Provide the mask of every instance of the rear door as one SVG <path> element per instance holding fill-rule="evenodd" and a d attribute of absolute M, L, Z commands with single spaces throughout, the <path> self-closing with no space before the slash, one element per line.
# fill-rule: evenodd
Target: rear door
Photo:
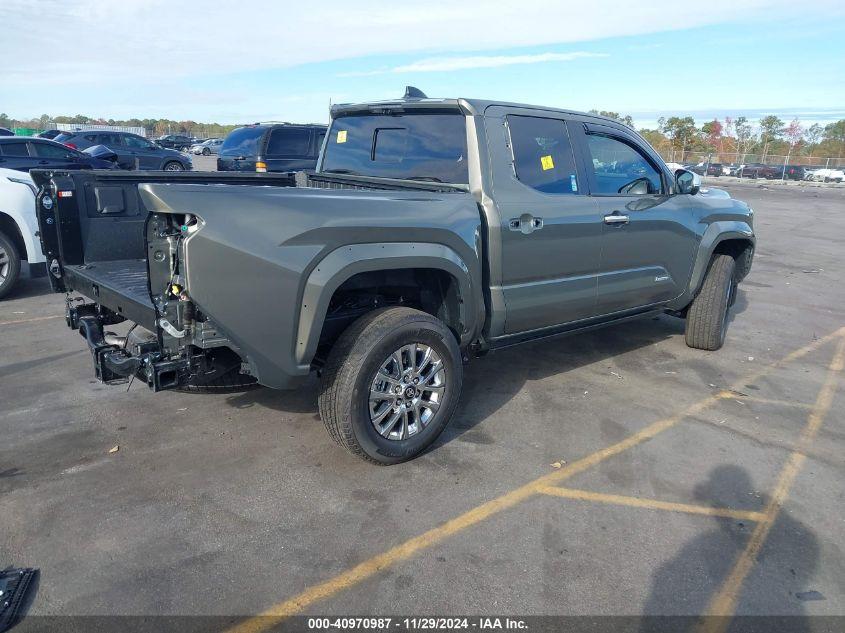
<path fill-rule="evenodd" d="M 72 169 L 78 169 L 87 168 L 87 165 L 81 161 L 77 153 L 73 150 L 51 143 L 44 141 L 36 141 L 34 140 L 30 142 L 30 151 L 37 160 L 37 166 L 41 168 Z"/>
<path fill-rule="evenodd" d="M 0 167 L 24 171 L 28 171 L 37 167 L 37 159 L 30 156 L 30 151 L 28 143 L 25 139 L 21 139 L 8 142 L 0 143 Z"/>
<path fill-rule="evenodd" d="M 597 312 L 602 315 L 663 303 L 680 295 L 687 286 L 698 243 L 689 195 L 671 195 L 668 176 L 655 153 L 634 135 L 613 127 L 589 123 L 579 126 L 577 132 L 590 185 L 591 196 L 601 216 L 601 272 L 598 277 Z"/>
<path fill-rule="evenodd" d="M 563 114 L 525 109 L 497 107 L 487 108 L 485 115 L 495 202 L 501 222 L 500 231 L 501 253 L 501 287 L 506 307 L 505 334 L 514 334 L 586 319 L 594 316 L 596 308 L 597 275 L 600 265 L 602 224 L 597 208 L 585 193 L 583 168 L 576 162 L 567 122 Z"/>
<path fill-rule="evenodd" d="M 312 155 L 312 130 L 307 127 L 273 127 L 269 134 L 264 152 L 264 159 L 268 172 L 284 172 L 314 169 L 316 164 L 316 157 Z"/>

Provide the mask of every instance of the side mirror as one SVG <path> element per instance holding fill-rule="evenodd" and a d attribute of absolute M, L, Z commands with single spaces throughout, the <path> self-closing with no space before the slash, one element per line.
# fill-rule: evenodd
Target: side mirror
<path fill-rule="evenodd" d="M 676 186 L 676 191 L 680 194 L 685 194 L 694 195 L 699 192 L 701 184 L 701 180 L 698 175 L 690 171 L 683 169 L 679 169 L 675 172 Z"/>

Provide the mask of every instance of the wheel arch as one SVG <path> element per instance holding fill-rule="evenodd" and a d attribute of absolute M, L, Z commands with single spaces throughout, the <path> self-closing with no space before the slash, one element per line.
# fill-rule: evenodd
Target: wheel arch
<path fill-rule="evenodd" d="M 296 363 L 301 367 L 311 364 L 321 341 L 330 304 L 337 293 L 361 278 L 378 280 L 388 275 L 402 275 L 423 273 L 422 278 L 447 282 L 447 287 L 440 287 L 444 303 L 446 325 L 453 331 L 460 347 L 465 347 L 475 336 L 479 323 L 477 314 L 480 300 L 480 291 L 468 266 L 454 250 L 444 244 L 418 243 L 389 243 L 357 244 L 341 247 L 328 254 L 315 265 L 305 283 L 297 321 L 295 348 Z"/>
<path fill-rule="evenodd" d="M 34 250 L 33 248 L 27 248 L 34 245 L 28 245 L 21 231 L 17 221 L 10 214 L 0 211 L 0 232 L 7 236 L 14 244 L 17 249 L 22 261 L 28 261 L 28 253 Z"/>
<path fill-rule="evenodd" d="M 753 230 L 748 223 L 740 221 L 718 221 L 710 224 L 703 236 L 698 248 L 689 283 L 685 292 L 668 306 L 675 310 L 682 310 L 687 307 L 699 291 L 702 285 L 713 255 L 718 253 L 729 254 L 737 261 L 737 269 L 734 277 L 738 283 L 750 272 L 756 241 Z"/>

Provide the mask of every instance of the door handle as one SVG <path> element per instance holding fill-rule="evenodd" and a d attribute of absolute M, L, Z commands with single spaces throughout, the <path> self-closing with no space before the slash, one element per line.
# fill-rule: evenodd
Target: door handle
<path fill-rule="evenodd" d="M 508 223 L 510 231 L 520 232 L 526 235 L 543 228 L 544 225 L 543 218 L 535 217 L 529 213 L 525 213 L 517 218 L 511 218 Z"/>
<path fill-rule="evenodd" d="M 620 214 L 617 210 L 614 213 L 604 216 L 603 220 L 605 224 L 616 225 L 620 225 L 629 223 L 629 216 Z"/>

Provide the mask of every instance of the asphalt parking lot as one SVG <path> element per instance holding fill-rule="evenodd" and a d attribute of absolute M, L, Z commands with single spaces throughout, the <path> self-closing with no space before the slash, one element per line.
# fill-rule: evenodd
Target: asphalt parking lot
<path fill-rule="evenodd" d="M 84 341 L 63 324 L 63 296 L 51 294 L 45 279 L 25 281 L 11 299 L 0 303 L 0 565 L 39 567 L 42 577 L 29 614 L 191 614 L 248 616 L 270 610 L 277 614 L 429 614 L 697 615 L 702 614 L 845 615 L 845 415 L 845 283 L 845 188 L 766 188 L 752 184 L 726 187 L 755 208 L 758 249 L 752 273 L 740 288 L 724 350 L 706 353 L 685 347 L 682 322 L 669 316 L 490 354 L 466 367 L 464 394 L 454 420 L 432 451 L 409 463 L 384 469 L 362 462 L 331 443 L 316 412 L 317 381 L 297 392 L 253 391 L 229 395 L 153 394 L 143 385 L 108 387 L 96 383 Z M 264 630 L 276 620 L 233 617 L 237 631 Z"/>

